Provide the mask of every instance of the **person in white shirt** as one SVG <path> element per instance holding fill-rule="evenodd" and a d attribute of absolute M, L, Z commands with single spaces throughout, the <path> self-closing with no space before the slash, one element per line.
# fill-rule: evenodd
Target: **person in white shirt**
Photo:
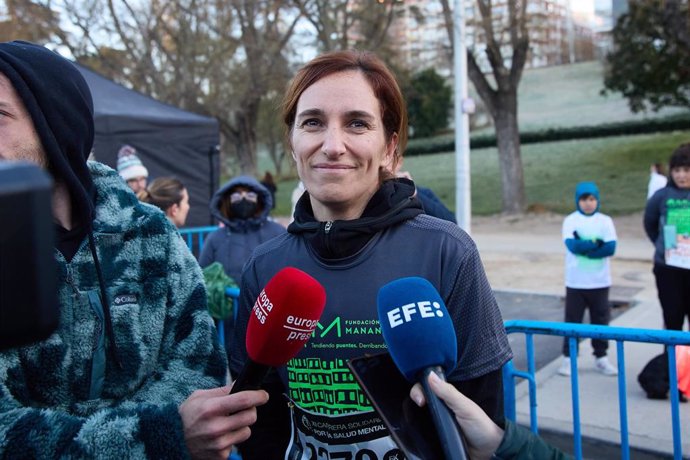
<path fill-rule="evenodd" d="M 650 177 L 648 185 L 647 199 L 651 198 L 658 189 L 664 188 L 667 184 L 668 180 L 664 172 L 662 163 L 653 163 L 650 167 Z"/>
<path fill-rule="evenodd" d="M 581 182 L 576 186 L 575 197 L 576 211 L 567 216 L 564 220 L 562 228 L 562 237 L 566 246 L 565 271 L 566 296 L 565 303 L 565 322 L 582 323 L 585 309 L 589 309 L 591 324 L 608 325 L 610 318 L 611 308 L 608 300 L 611 283 L 610 264 L 609 259 L 615 252 L 617 236 L 612 219 L 599 211 L 600 200 L 598 187 L 592 182 Z M 606 375 L 617 375 L 617 371 L 607 358 L 608 340 L 592 339 L 596 369 Z M 563 362 L 557 373 L 567 376 L 571 374 L 571 366 L 569 351 L 568 338 L 564 338 L 563 347 Z"/>

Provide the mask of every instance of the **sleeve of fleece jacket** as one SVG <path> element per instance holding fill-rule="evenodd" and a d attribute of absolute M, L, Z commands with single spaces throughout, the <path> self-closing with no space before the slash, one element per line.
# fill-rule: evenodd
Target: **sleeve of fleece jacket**
<path fill-rule="evenodd" d="M 0 365 L 0 458 L 188 458 L 178 406 L 196 389 L 220 386 L 224 382 L 226 365 L 224 353 L 219 345 L 212 321 L 206 311 L 206 298 L 200 268 L 177 233 L 169 231 L 168 242 L 167 291 L 167 316 L 160 319 L 165 325 L 159 349 L 157 364 L 142 386 L 119 400 L 94 400 L 100 409 L 87 416 L 80 416 L 73 407 L 26 407 L 19 401 L 24 395 L 15 395 L 8 391 L 8 382 L 15 378 L 25 379 L 19 353 L 12 351 L 1 354 Z M 121 350 L 121 358 L 127 367 L 127 360 L 138 359 L 137 355 L 130 355 Z M 146 340 L 146 331 L 142 331 L 142 340 Z"/>
<path fill-rule="evenodd" d="M 493 459 L 498 460 L 532 459 L 553 460 L 565 460 L 573 458 L 554 447 L 548 444 L 537 435 L 523 427 L 521 427 L 510 421 L 506 421 L 505 434 L 499 447 L 492 457 Z"/>

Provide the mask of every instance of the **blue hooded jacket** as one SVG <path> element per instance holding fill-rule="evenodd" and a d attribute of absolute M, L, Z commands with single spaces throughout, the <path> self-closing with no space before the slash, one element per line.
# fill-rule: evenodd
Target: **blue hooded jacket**
<path fill-rule="evenodd" d="M 209 235 L 205 242 L 199 258 L 199 262 L 202 268 L 207 266 L 214 262 L 219 262 L 224 268 L 225 272 L 239 284 L 241 273 L 244 263 L 248 260 L 256 246 L 276 236 L 286 232 L 285 228 L 280 224 L 269 219 L 269 214 L 272 207 L 272 199 L 270 191 L 251 176 L 238 176 L 227 182 L 216 191 L 209 205 L 211 213 L 225 225 Z M 259 197 L 258 202 L 262 208 L 260 213 L 256 216 L 245 219 L 225 215 L 220 208 L 224 196 L 237 186 L 243 186 L 256 192 Z"/>
<path fill-rule="evenodd" d="M 594 212 L 589 215 L 592 215 L 599 211 L 600 205 L 600 201 L 599 190 L 594 182 L 581 182 L 577 184 L 574 196 L 575 204 L 576 208 L 579 212 L 583 214 L 588 215 L 589 214 L 584 213 L 580 207 L 579 202 L 582 196 L 587 194 L 595 197 L 597 201 L 597 206 Z"/>

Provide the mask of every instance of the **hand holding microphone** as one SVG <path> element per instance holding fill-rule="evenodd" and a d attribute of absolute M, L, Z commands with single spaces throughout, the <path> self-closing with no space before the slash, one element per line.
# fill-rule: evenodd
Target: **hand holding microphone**
<path fill-rule="evenodd" d="M 387 284 L 380 289 L 378 295 L 378 314 L 383 336 L 393 361 L 408 381 L 421 383 L 446 459 L 451 460 L 463 460 L 467 458 L 459 427 L 452 412 L 436 395 L 429 387 L 428 375 L 433 372 L 445 381 L 445 373 L 451 371 L 457 364 L 457 340 L 452 321 L 441 297 L 429 281 L 418 277 L 410 277 L 396 280 Z"/>
<path fill-rule="evenodd" d="M 267 284 L 256 299 L 247 327 L 246 338 L 246 347 L 249 358 L 233 385 L 231 394 L 246 390 L 254 390 L 260 388 L 262 382 L 272 367 L 282 366 L 299 353 L 311 336 L 324 309 L 326 298 L 325 290 L 319 282 L 305 272 L 292 267 L 286 267 L 278 272 Z"/>
<path fill-rule="evenodd" d="M 313 331 L 325 305 L 325 291 L 317 281 L 302 271 L 288 267 L 277 273 L 260 293 L 253 307 L 247 330 L 246 343 L 249 358 L 231 389 L 225 387 L 195 391 L 178 409 L 183 425 L 186 444 L 192 458 L 228 458 L 233 446 L 248 439 L 251 433 L 250 427 L 257 419 L 257 407 L 268 402 L 268 394 L 264 391 L 244 391 L 259 389 L 264 378 L 271 368 L 285 364 L 301 350 Z"/>
<path fill-rule="evenodd" d="M 461 393 L 452 385 L 443 381 L 432 372 L 427 379 L 431 390 L 452 410 L 464 436 L 467 441 L 470 458 L 489 458 L 499 448 L 504 436 L 504 430 L 494 423 L 488 415 L 473 401 Z M 421 407 L 426 404 L 426 399 L 420 384 L 415 384 L 410 391 L 410 398 Z"/>

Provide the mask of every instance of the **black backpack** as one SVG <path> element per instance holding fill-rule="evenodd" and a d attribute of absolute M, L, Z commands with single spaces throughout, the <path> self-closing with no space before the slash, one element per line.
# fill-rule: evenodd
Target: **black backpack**
<path fill-rule="evenodd" d="M 668 360 L 667 354 L 663 353 L 651 359 L 644 367 L 638 376 L 638 382 L 646 393 L 649 399 L 667 399 L 669 390 L 669 383 Z"/>
<path fill-rule="evenodd" d="M 644 367 L 638 376 L 638 382 L 646 393 L 648 399 L 667 399 L 669 390 L 668 356 L 665 352 L 651 359 Z M 679 402 L 688 402 L 686 397 L 679 389 Z"/>

